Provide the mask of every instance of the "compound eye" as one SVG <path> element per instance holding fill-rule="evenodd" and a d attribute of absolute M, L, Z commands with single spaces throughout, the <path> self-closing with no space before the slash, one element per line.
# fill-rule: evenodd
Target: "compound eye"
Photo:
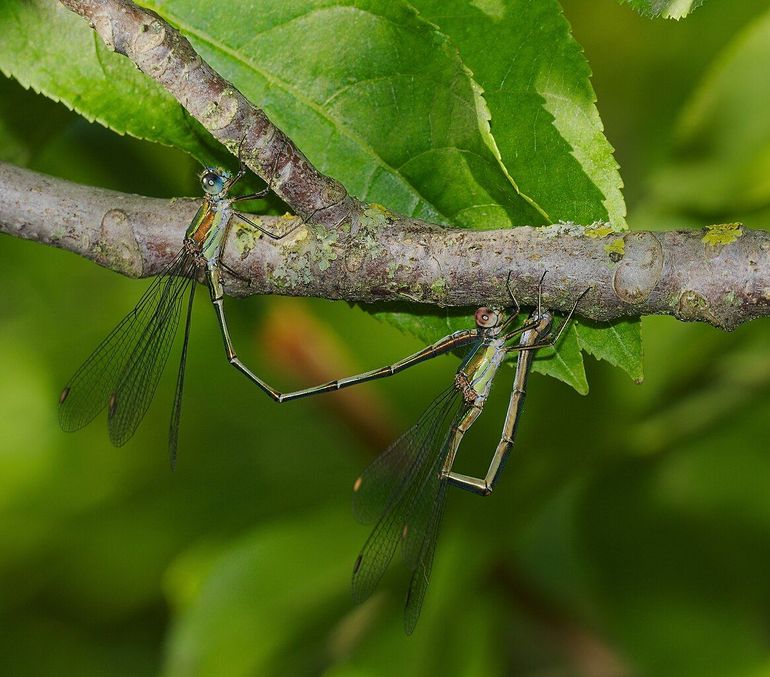
<path fill-rule="evenodd" d="M 224 189 L 225 182 L 223 176 L 212 170 L 208 170 L 201 175 L 201 183 L 205 192 L 212 195 L 216 195 Z"/>
<path fill-rule="evenodd" d="M 482 328 L 487 328 L 494 327 L 497 323 L 498 317 L 497 312 L 487 307 L 480 307 L 475 314 L 475 321 L 477 325 Z"/>

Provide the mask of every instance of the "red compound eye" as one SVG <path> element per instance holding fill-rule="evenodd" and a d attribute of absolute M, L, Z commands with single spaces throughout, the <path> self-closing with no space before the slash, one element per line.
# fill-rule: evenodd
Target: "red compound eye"
<path fill-rule="evenodd" d="M 488 307 L 480 307 L 475 314 L 475 321 L 478 326 L 484 328 L 494 327 L 497 322 L 497 313 Z"/>

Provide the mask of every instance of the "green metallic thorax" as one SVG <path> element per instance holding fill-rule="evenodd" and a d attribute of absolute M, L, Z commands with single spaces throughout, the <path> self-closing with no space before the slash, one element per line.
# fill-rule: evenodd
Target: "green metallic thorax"
<path fill-rule="evenodd" d="M 505 356 L 504 341 L 500 339 L 486 339 L 473 346 L 458 370 L 458 374 L 466 377 L 470 386 L 478 396 L 484 399 L 488 396 L 495 375 Z"/>
<path fill-rule="evenodd" d="M 217 264 L 232 212 L 229 200 L 207 198 L 199 209 L 186 232 L 185 237 L 186 242 L 190 243 L 200 255 L 209 265 Z"/>

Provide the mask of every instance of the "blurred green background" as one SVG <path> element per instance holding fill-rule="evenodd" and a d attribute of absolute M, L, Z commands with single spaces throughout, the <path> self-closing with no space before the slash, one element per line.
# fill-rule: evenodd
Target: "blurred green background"
<path fill-rule="evenodd" d="M 729 334 L 660 317 L 644 319 L 645 383 L 636 386 L 618 369 L 588 360 L 590 395 L 584 398 L 557 381 L 534 375 L 514 457 L 491 500 L 457 492 L 451 493 L 424 613 L 412 638 L 402 636 L 401 613 L 405 581 L 397 567 L 374 598 L 358 608 L 350 603 L 349 578 L 353 561 L 368 532 L 349 516 L 350 488 L 361 468 L 449 383 L 458 359 L 450 356 L 363 389 L 277 407 L 226 364 L 212 310 L 201 293 L 196 304 L 177 472 L 169 472 L 165 444 L 175 374 L 169 368 L 147 418 L 132 441 L 118 450 L 109 445 L 103 418 L 73 436 L 58 430 L 56 400 L 62 384 L 146 286 L 54 249 L 5 237 L 0 242 L 0 339 L 3 369 L 0 396 L 0 673 L 11 675 L 532 675 L 770 675 L 770 323 L 760 320 Z M 650 21 L 609 0 L 564 0 L 564 9 L 593 69 L 600 113 L 622 169 L 631 228 L 670 228 L 739 220 L 754 228 L 770 225 L 770 21 L 766 0 L 712 0 L 683 22 Z M 76 181 L 155 196 L 197 195 L 196 164 L 180 153 L 114 134 L 5 79 L 0 84 L 1 159 Z M 345 303 L 256 298 L 228 303 L 244 358 L 273 383 L 284 389 L 331 377 L 388 363 L 420 347 L 417 341 Z M 462 459 L 468 470 L 484 465 L 499 436 L 512 372 L 502 374 L 485 415 L 467 439 Z"/>

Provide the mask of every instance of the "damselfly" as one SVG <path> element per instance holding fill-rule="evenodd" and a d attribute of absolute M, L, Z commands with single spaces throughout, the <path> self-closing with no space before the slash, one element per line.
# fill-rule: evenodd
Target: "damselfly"
<path fill-rule="evenodd" d="M 252 373 L 237 357 L 229 333 L 223 307 L 222 270 L 229 270 L 220 259 L 232 222 L 237 219 L 274 240 L 281 239 L 301 223 L 283 233 L 272 233 L 233 208 L 236 203 L 266 197 L 271 186 L 257 193 L 230 198 L 228 192 L 246 173 L 243 165 L 234 176 L 223 170 L 205 168 L 199 177 L 206 197 L 185 234 L 181 251 L 152 283 L 133 310 L 117 325 L 69 380 L 59 397 L 59 420 L 64 431 L 75 431 L 86 425 L 106 407 L 110 440 L 117 446 L 124 444 L 133 434 L 147 411 L 166 363 L 184 308 L 186 321 L 169 433 L 169 450 L 172 467 L 176 457 L 186 361 L 196 276 L 204 274 L 222 333 L 228 360 L 274 399 L 281 401 L 284 396 Z"/>
<path fill-rule="evenodd" d="M 449 486 L 455 486 L 482 495 L 489 495 L 494 488 L 512 448 L 526 392 L 526 384 L 536 350 L 556 343 L 573 314 L 583 293 L 555 333 L 552 314 L 541 306 L 542 277 L 536 307 L 522 327 L 514 329 L 510 326 L 520 310 L 512 294 L 513 307 L 506 312 L 500 309 L 481 307 L 475 313 L 476 329 L 454 334 L 443 339 L 429 349 L 435 355 L 446 345 L 470 347 L 455 376 L 453 385 L 436 398 L 415 424 L 372 463 L 355 482 L 353 504 L 355 517 L 365 523 L 378 521 L 355 562 L 352 581 L 354 600 L 361 602 L 374 591 L 399 546 L 411 575 L 405 606 L 404 624 L 407 634 L 411 634 L 418 619 L 429 581 L 437 535 Z M 515 350 L 519 352 L 512 391 L 501 437 L 484 478 L 475 478 L 452 471 L 460 442 L 483 410 L 497 371 L 507 355 Z"/>

